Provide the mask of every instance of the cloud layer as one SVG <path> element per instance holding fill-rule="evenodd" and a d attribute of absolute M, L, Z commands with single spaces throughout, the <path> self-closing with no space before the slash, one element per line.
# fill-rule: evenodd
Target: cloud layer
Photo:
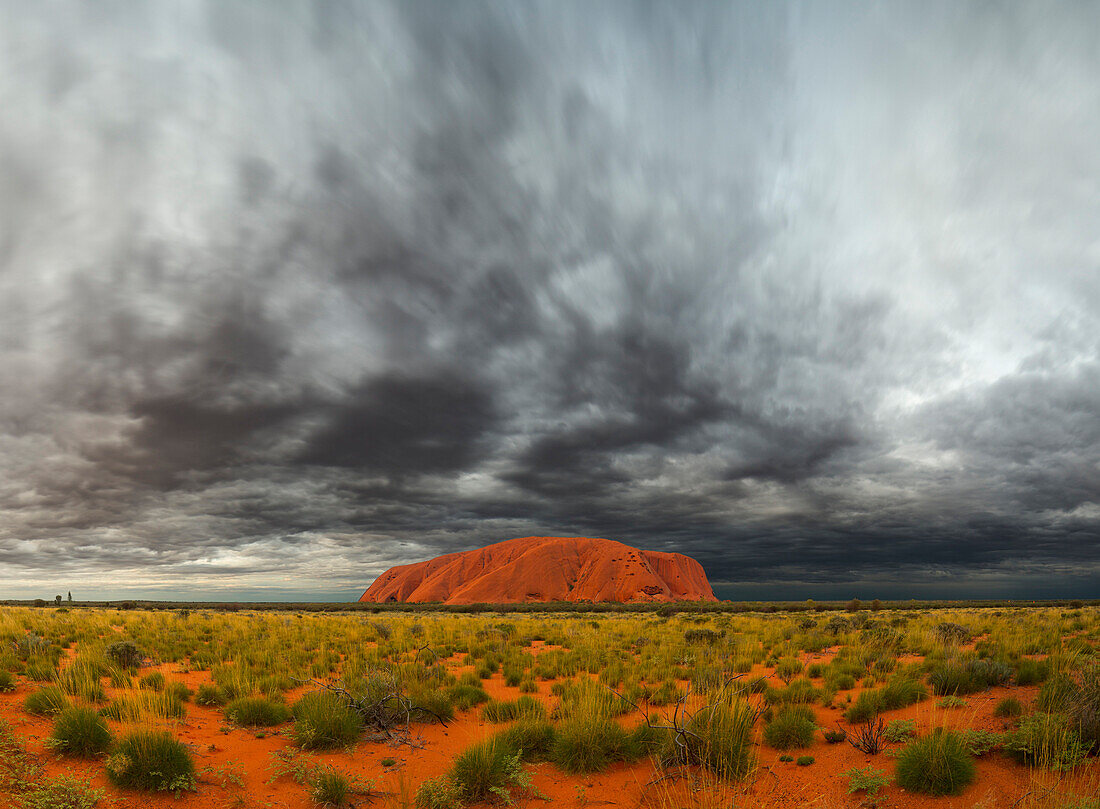
<path fill-rule="evenodd" d="M 1100 12 L 1090 6 L 845 4 L 457 3 L 24 3 L 0 2 L 0 474 L 0 587 L 15 596 L 40 586 L 94 593 L 353 595 L 388 566 L 524 534 L 592 534 L 698 557 L 713 581 L 810 589 L 874 581 L 882 594 L 951 585 L 1026 595 L 1034 581 L 1100 582 L 1100 150 Z"/>

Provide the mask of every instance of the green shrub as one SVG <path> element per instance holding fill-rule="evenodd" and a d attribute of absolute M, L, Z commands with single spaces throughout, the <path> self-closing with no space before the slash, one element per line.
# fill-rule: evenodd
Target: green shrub
<path fill-rule="evenodd" d="M 946 645 L 956 645 L 968 642 L 971 638 L 971 634 L 969 629 L 956 623 L 942 622 L 933 628 L 932 633 L 936 640 Z"/>
<path fill-rule="evenodd" d="M 1007 697 L 1000 700 L 995 707 L 993 713 L 994 717 L 1009 718 L 1021 716 L 1023 712 L 1023 705 L 1019 700 L 1011 697 Z"/>
<path fill-rule="evenodd" d="M 799 766 L 809 766 L 815 762 L 815 758 L 812 756 L 805 755 L 807 756 L 801 756 L 796 759 L 796 764 Z"/>
<path fill-rule="evenodd" d="M 352 789 L 352 783 L 348 776 L 330 767 L 323 767 L 312 773 L 309 782 L 309 788 L 310 796 L 315 803 L 323 807 L 338 807 L 343 806 Z"/>
<path fill-rule="evenodd" d="M 845 741 L 847 738 L 847 732 L 840 728 L 833 730 L 822 730 L 823 736 L 826 743 L 833 744 L 839 743 Z"/>
<path fill-rule="evenodd" d="M 631 759 L 633 752 L 628 732 L 612 719 L 598 716 L 583 716 L 570 719 L 562 723 L 556 732 L 550 752 L 550 758 L 559 769 L 567 773 L 583 773 L 604 771 L 612 762 Z"/>
<path fill-rule="evenodd" d="M 108 645 L 104 651 L 106 657 L 118 667 L 126 669 L 136 669 L 141 663 L 144 656 L 132 641 L 119 641 Z"/>
<path fill-rule="evenodd" d="M 895 743 L 905 741 L 916 736 L 916 721 L 912 719 L 906 720 L 899 719 L 893 720 L 888 723 L 884 732 L 883 737 L 886 741 Z"/>
<path fill-rule="evenodd" d="M 1002 743 L 1002 735 L 994 732 L 977 729 L 968 729 L 961 732 L 962 737 L 967 750 L 972 756 L 979 757 L 985 754 Z"/>
<path fill-rule="evenodd" d="M 159 692 L 164 689 L 166 681 L 164 674 L 158 671 L 154 671 L 142 677 L 139 682 L 139 687 L 148 689 Z"/>
<path fill-rule="evenodd" d="M 25 712 L 35 715 L 52 715 L 57 714 L 69 707 L 70 702 L 58 686 L 48 686 L 28 695 L 25 699 L 23 704 Z"/>
<path fill-rule="evenodd" d="M 1095 663 L 1082 672 L 1081 680 L 1070 698 L 1067 710 L 1071 727 L 1075 730 L 1086 750 L 1095 753 L 1100 752 L 1100 666 Z"/>
<path fill-rule="evenodd" d="M 224 692 L 216 685 L 203 683 L 199 685 L 195 699 L 196 704 L 206 706 L 221 706 L 226 704 L 228 700 Z"/>
<path fill-rule="evenodd" d="M 1024 718 L 1016 731 L 1004 736 L 1003 747 L 1006 754 L 1026 765 L 1057 771 L 1066 771 L 1074 768 L 1085 757 L 1085 750 L 1077 733 L 1069 727 L 1069 723 L 1064 715 L 1039 712 Z"/>
<path fill-rule="evenodd" d="M 862 790 L 870 797 L 874 797 L 882 787 L 889 783 L 884 770 L 875 769 L 871 765 L 864 768 L 853 768 L 841 774 L 849 780 L 848 795 Z"/>
<path fill-rule="evenodd" d="M 7 670 L 0 669 L 0 693 L 5 693 L 13 691 L 15 688 L 15 681 L 13 675 Z"/>
<path fill-rule="evenodd" d="M 671 704 L 678 701 L 683 697 L 683 693 L 673 680 L 666 680 L 649 696 L 648 701 L 650 704 L 658 707 Z"/>
<path fill-rule="evenodd" d="M 528 696 L 524 696 L 513 702 L 491 700 L 485 704 L 482 710 L 482 718 L 486 721 L 493 723 L 509 722 L 522 717 L 535 718 L 544 718 L 546 714 L 545 706 L 537 700 Z"/>
<path fill-rule="evenodd" d="M 225 716 L 233 723 L 248 727 L 271 727 L 287 721 L 291 718 L 291 712 L 286 705 L 264 697 L 243 697 L 233 701 L 226 706 L 224 710 Z"/>
<path fill-rule="evenodd" d="M 1017 666 L 1015 677 L 1015 681 L 1017 685 L 1024 686 L 1034 685 L 1044 682 L 1050 674 L 1050 664 L 1046 661 L 1037 661 L 1024 658 L 1020 660 Z"/>
<path fill-rule="evenodd" d="M 148 715 L 164 718 L 182 719 L 186 712 L 183 703 L 172 694 L 147 691 L 140 691 L 118 697 L 100 711 L 102 715 L 117 721 L 142 721 Z"/>
<path fill-rule="evenodd" d="M 753 769 L 755 762 L 753 751 L 755 725 L 758 714 L 748 702 L 738 700 L 730 704 L 720 703 L 702 708 L 691 717 L 686 727 L 688 733 L 676 738 L 670 732 L 666 739 L 659 758 L 665 766 L 691 765 L 704 767 L 720 778 L 728 780 L 741 780 Z"/>
<path fill-rule="evenodd" d="M 28 662 L 24 669 L 24 676 L 33 681 L 38 682 L 50 682 L 56 677 L 57 673 L 56 663 L 48 659 L 37 659 Z"/>
<path fill-rule="evenodd" d="M 930 676 L 930 682 L 934 693 L 938 695 L 963 695 L 978 692 L 991 686 L 1008 684 L 1016 673 L 1009 665 L 1000 661 L 981 659 L 961 659 L 942 663 L 933 669 Z"/>
<path fill-rule="evenodd" d="M 349 746 L 357 740 L 362 727 L 361 718 L 338 695 L 325 691 L 307 693 L 293 705 L 292 714 L 295 721 L 291 736 L 295 743 L 304 750 L 321 750 Z"/>
<path fill-rule="evenodd" d="M 185 702 L 191 698 L 194 692 L 184 683 L 179 681 L 169 681 L 166 686 L 163 692 L 173 697 L 181 702 Z"/>
<path fill-rule="evenodd" d="M 106 762 L 107 776 L 118 787 L 160 791 L 178 791 L 195 789 L 195 774 L 193 761 L 185 745 L 166 732 L 140 730 L 121 739 Z"/>
<path fill-rule="evenodd" d="M 511 789 L 528 790 L 531 784 L 530 776 L 522 767 L 519 753 L 495 739 L 491 738 L 468 748 L 457 756 L 448 775 L 460 799 L 467 802 L 498 800 L 511 804 Z"/>
<path fill-rule="evenodd" d="M 474 686 L 461 683 L 449 689 L 449 696 L 452 703 L 457 710 L 468 710 L 476 706 L 489 701 L 490 696 L 480 685 Z"/>
<path fill-rule="evenodd" d="M 804 747 L 808 747 L 812 744 L 816 726 L 813 710 L 805 706 L 787 706 L 782 709 L 773 720 L 766 724 L 763 731 L 764 741 L 771 747 L 781 750 Z"/>
<path fill-rule="evenodd" d="M 933 692 L 937 695 L 953 695 L 968 694 L 981 690 L 982 686 L 978 684 L 969 668 L 965 664 L 957 663 L 944 663 L 933 670 L 930 676 L 930 681 Z"/>
<path fill-rule="evenodd" d="M 415 795 L 415 803 L 418 809 L 455 809 L 462 806 L 462 798 L 456 785 L 448 775 L 445 775 L 422 782 Z"/>
<path fill-rule="evenodd" d="M 69 776 L 62 775 L 52 778 L 46 778 L 36 783 L 19 796 L 19 809 L 93 809 L 103 797 L 102 790 L 95 789 L 90 782 Z"/>
<path fill-rule="evenodd" d="M 862 691 L 844 713 L 845 719 L 851 724 L 862 724 L 870 721 L 879 715 L 886 708 L 881 692 L 877 690 Z"/>
<path fill-rule="evenodd" d="M 951 695 L 943 698 L 937 703 L 937 707 L 945 709 L 952 709 L 963 708 L 969 704 L 965 699 L 957 696 Z"/>
<path fill-rule="evenodd" d="M 714 645 L 721 638 L 723 634 L 707 628 L 695 628 L 684 631 L 684 642 L 691 644 L 705 644 Z"/>
<path fill-rule="evenodd" d="M 974 763 L 960 734 L 942 729 L 937 729 L 928 735 L 911 743 L 901 750 L 897 758 L 895 778 L 899 786 L 911 792 L 919 792 L 937 796 L 958 794 L 974 780 L 976 772 Z"/>
<path fill-rule="evenodd" d="M 785 682 L 789 682 L 792 678 L 803 671 L 803 664 L 794 658 L 785 658 L 778 661 L 775 667 L 775 674 Z"/>
<path fill-rule="evenodd" d="M 928 698 L 928 690 L 923 683 L 913 679 L 903 677 L 899 677 L 892 680 L 881 689 L 882 702 L 885 710 L 894 710 L 906 707 Z"/>
<path fill-rule="evenodd" d="M 1073 695 L 1076 690 L 1076 684 L 1071 676 L 1065 673 L 1061 673 L 1048 679 L 1040 689 L 1035 701 L 1034 706 L 1037 711 L 1047 713 L 1059 713 L 1066 710 Z"/>
<path fill-rule="evenodd" d="M 436 721 L 449 722 L 454 718 L 454 707 L 450 694 L 447 690 L 436 690 L 424 688 L 411 691 L 408 696 L 411 702 L 418 710 L 413 711 L 411 718 L 414 721 L 431 723 Z"/>
<path fill-rule="evenodd" d="M 498 733 L 494 738 L 514 752 L 520 753 L 523 761 L 543 761 L 549 759 L 556 733 L 553 725 L 543 719 L 521 718 L 516 724 Z"/>
<path fill-rule="evenodd" d="M 71 707 L 61 711 L 58 715 L 50 738 L 47 743 L 51 748 L 64 754 L 84 758 L 92 758 L 107 751 L 112 741 L 112 735 L 104 719 L 93 709 L 81 707 Z"/>

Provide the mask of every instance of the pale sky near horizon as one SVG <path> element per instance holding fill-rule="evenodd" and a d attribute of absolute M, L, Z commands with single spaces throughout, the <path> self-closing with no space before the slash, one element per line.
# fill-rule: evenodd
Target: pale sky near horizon
<path fill-rule="evenodd" d="M 354 598 L 386 567 L 523 535 L 590 535 L 697 557 L 720 592 L 745 597 L 1100 596 L 1100 4 L 977 3 L 429 2 L 20 2 L 0 4 L 0 597 L 155 598 Z"/>

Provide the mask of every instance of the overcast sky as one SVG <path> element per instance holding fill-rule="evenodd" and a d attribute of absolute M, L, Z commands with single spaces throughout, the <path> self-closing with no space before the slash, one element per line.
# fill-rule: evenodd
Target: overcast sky
<path fill-rule="evenodd" d="M 1087 3 L 833 3 L 190 1 L 0 3 L 0 596 L 354 598 L 386 567 L 523 535 L 594 535 L 697 557 L 720 593 L 740 597 L 1100 594 L 1100 5 Z"/>

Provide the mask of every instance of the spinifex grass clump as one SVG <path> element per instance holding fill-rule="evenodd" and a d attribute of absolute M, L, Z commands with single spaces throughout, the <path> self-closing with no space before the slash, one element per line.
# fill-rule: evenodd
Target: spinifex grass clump
<path fill-rule="evenodd" d="M 166 681 L 164 674 L 158 671 L 154 671 L 142 677 L 139 682 L 139 687 L 159 692 L 164 689 Z"/>
<path fill-rule="evenodd" d="M 963 695 L 977 692 L 996 685 L 1008 684 L 1017 673 L 1009 665 L 1000 661 L 968 658 L 961 658 L 941 663 L 930 673 L 930 682 L 934 693 L 938 695 Z"/>
<path fill-rule="evenodd" d="M 695 713 L 682 728 L 668 731 L 659 759 L 664 767 L 687 766 L 701 766 L 724 780 L 741 780 L 754 768 L 754 727 L 759 714 L 747 701 L 735 699 L 706 706 Z"/>
<path fill-rule="evenodd" d="M 532 791 L 530 775 L 523 769 L 519 752 L 501 742 L 498 736 L 469 747 L 456 758 L 450 770 L 443 776 L 423 782 L 416 793 L 415 802 L 419 809 L 455 809 L 471 802 L 491 802 L 509 805 L 513 803 L 512 794 L 516 789 L 522 792 Z"/>
<path fill-rule="evenodd" d="M 468 710 L 480 704 L 488 702 L 490 698 L 489 694 L 479 685 L 460 684 L 451 687 L 448 691 L 448 695 L 453 706 L 459 710 Z"/>
<path fill-rule="evenodd" d="M 587 714 L 598 714 L 605 717 L 613 717 L 625 714 L 634 709 L 631 704 L 599 684 L 587 679 L 583 679 L 556 684 L 554 689 L 560 692 L 561 702 L 556 711 L 559 717 L 570 717 L 578 713 Z"/>
<path fill-rule="evenodd" d="M 92 758 L 106 752 L 112 741 L 112 735 L 104 719 L 93 709 L 81 707 L 70 707 L 58 714 L 51 736 L 47 743 L 53 749 L 66 755 L 84 758 Z"/>
<path fill-rule="evenodd" d="M 159 693 L 151 691 L 136 691 L 126 695 L 120 695 L 101 710 L 102 715 L 117 721 L 138 722 L 151 718 L 174 719 L 182 719 L 186 714 L 186 709 L 178 697 L 173 694 L 165 692 Z"/>
<path fill-rule="evenodd" d="M 556 735 L 555 727 L 546 720 L 530 718 L 522 718 L 510 727 L 498 733 L 495 737 L 499 743 L 508 747 L 514 752 L 520 753 L 523 761 L 543 761 L 549 759 Z"/>
<path fill-rule="evenodd" d="M 1068 702 L 1067 712 L 1071 728 L 1077 733 L 1083 746 L 1092 753 L 1100 753 L 1100 664 L 1093 663 L 1082 672 L 1080 681 L 1076 686 Z"/>
<path fill-rule="evenodd" d="M 517 700 L 509 702 L 492 700 L 486 703 L 482 709 L 482 716 L 485 721 L 495 723 L 511 721 L 522 717 L 542 719 L 546 716 L 545 706 L 533 697 L 523 696 Z"/>
<path fill-rule="evenodd" d="M 579 711 L 559 726 L 554 737 L 549 757 L 559 769 L 568 773 L 585 773 L 602 771 L 615 761 L 636 759 L 641 753 L 632 745 L 630 734 L 614 720 L 598 714 L 586 715 Z"/>
<path fill-rule="evenodd" d="M 862 692 L 844 713 L 845 719 L 851 724 L 859 724 L 869 722 L 879 715 L 886 707 L 882 692 L 878 690 L 870 690 Z"/>
<path fill-rule="evenodd" d="M 911 743 L 901 750 L 896 762 L 896 781 L 903 789 L 937 796 L 958 794 L 975 779 L 975 766 L 962 736 L 950 730 L 937 729 L 928 735 Z"/>
<path fill-rule="evenodd" d="M 468 802 L 478 802 L 497 799 L 511 804 L 511 789 L 530 789 L 530 776 L 523 770 L 518 753 L 493 738 L 468 748 L 456 757 L 449 774 L 461 799 Z"/>
<path fill-rule="evenodd" d="M 882 703 L 885 710 L 896 710 L 920 702 L 928 697 L 928 690 L 921 681 L 902 676 L 891 679 L 881 690 Z"/>
<path fill-rule="evenodd" d="M 119 787 L 159 791 L 172 791 L 193 790 L 195 786 L 195 772 L 191 755 L 183 744 L 166 732 L 143 730 L 132 733 L 120 740 L 106 762 L 106 768 L 109 779 Z"/>
<path fill-rule="evenodd" d="M 236 724 L 248 727 L 271 727 L 287 721 L 291 718 L 291 713 L 285 704 L 263 697 L 244 697 L 233 701 L 226 706 L 224 710 L 226 717 Z"/>
<path fill-rule="evenodd" d="M 227 697 L 221 689 L 214 684 L 199 684 L 195 701 L 198 705 L 209 706 L 220 706 L 225 705 L 228 701 Z"/>
<path fill-rule="evenodd" d="M 292 711 L 295 723 L 291 736 L 301 749 L 318 750 L 349 746 L 357 740 L 362 728 L 362 721 L 358 714 L 351 709 L 346 701 L 335 694 L 325 691 L 307 693 L 294 704 Z"/>
<path fill-rule="evenodd" d="M 1046 680 L 1050 672 L 1050 666 L 1047 660 L 1040 661 L 1032 660 L 1024 658 L 1018 662 L 1015 674 L 1015 681 L 1017 685 L 1024 686 L 1039 684 Z"/>
<path fill-rule="evenodd" d="M 1077 766 L 1085 758 L 1086 750 L 1077 732 L 1071 728 L 1066 715 L 1038 712 L 1024 718 L 1016 731 L 1005 735 L 1002 749 L 1011 757 L 1027 765 L 1055 771 L 1067 771 Z"/>
<path fill-rule="evenodd" d="M 764 740 L 771 747 L 781 750 L 809 747 L 812 743 L 816 728 L 814 711 L 806 705 L 792 705 L 783 708 L 771 721 L 766 724 L 763 732 Z"/>
<path fill-rule="evenodd" d="M 71 705 L 68 699 L 58 686 L 48 686 L 28 695 L 24 701 L 24 710 L 28 713 L 35 715 L 51 715 L 59 713 Z"/>
<path fill-rule="evenodd" d="M 0 693 L 6 693 L 14 690 L 15 686 L 15 681 L 13 675 L 7 670 L 0 669 Z"/>

